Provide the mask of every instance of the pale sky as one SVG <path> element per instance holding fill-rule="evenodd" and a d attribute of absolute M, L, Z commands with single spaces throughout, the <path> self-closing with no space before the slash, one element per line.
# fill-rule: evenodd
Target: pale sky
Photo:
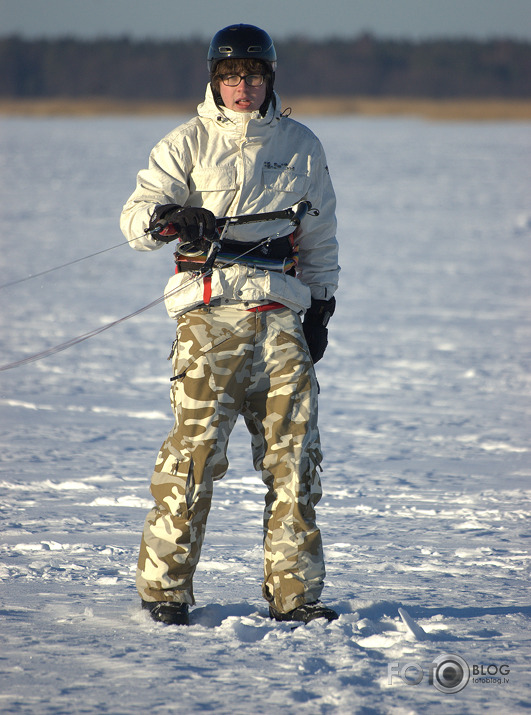
<path fill-rule="evenodd" d="M 313 38 L 352 37 L 366 31 L 379 37 L 417 39 L 468 37 L 479 39 L 502 37 L 531 40 L 531 0 L 207 0 L 0 0 L 0 36 L 18 34 L 28 38 L 73 36 L 86 38 L 128 36 L 135 39 L 171 39 L 195 37 L 209 40 L 217 30 L 230 24 L 242 22 L 257 25 L 267 30 L 273 38 L 282 39 L 299 35 Z"/>

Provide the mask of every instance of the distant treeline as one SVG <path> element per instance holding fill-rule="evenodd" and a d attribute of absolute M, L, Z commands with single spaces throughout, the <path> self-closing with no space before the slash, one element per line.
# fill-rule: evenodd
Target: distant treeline
<path fill-rule="evenodd" d="M 531 98 L 531 43 L 511 40 L 438 40 L 417 42 L 379 39 L 364 35 L 350 40 L 331 39 L 319 41 L 297 38 L 276 43 L 279 60 L 276 87 L 286 96 L 375 96 L 446 98 Z M 133 41 L 126 38 L 85 41 L 75 39 L 29 40 L 9 36 L 0 40 L 0 97 L 20 98 L 83 97 L 104 97 L 138 100 L 187 100 L 201 97 L 208 78 L 206 67 L 206 41 L 196 39 L 163 42 Z"/>

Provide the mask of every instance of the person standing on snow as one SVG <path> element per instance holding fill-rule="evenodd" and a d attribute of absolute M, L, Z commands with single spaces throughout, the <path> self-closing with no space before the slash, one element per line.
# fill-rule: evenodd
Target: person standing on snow
<path fill-rule="evenodd" d="M 193 576 L 198 563 L 213 492 L 213 482 L 224 477 L 228 467 L 226 452 L 229 436 L 240 413 L 250 431 L 254 467 L 261 472 L 266 489 L 264 520 L 264 577 L 262 592 L 274 620 L 307 622 L 315 618 L 336 619 L 339 615 L 320 601 L 325 574 L 322 544 L 314 509 L 322 494 L 318 471 L 322 459 L 317 422 L 317 384 L 314 366 L 327 348 L 327 321 L 334 311 L 339 269 L 335 211 L 335 197 L 321 143 L 307 127 L 281 114 L 280 99 L 273 89 L 277 60 L 273 42 L 265 30 L 242 24 L 223 28 L 213 38 L 208 51 L 209 83 L 197 116 L 168 134 L 152 150 L 148 169 L 139 172 L 136 189 L 124 206 L 120 228 L 136 250 L 155 250 L 177 237 L 187 249 L 176 253 L 177 270 L 166 288 L 166 308 L 177 321 L 177 337 L 172 350 L 174 373 L 170 395 L 176 423 L 158 453 L 150 488 L 156 504 L 146 518 L 138 563 L 137 586 L 143 605 L 154 620 L 169 624 L 188 624 L 189 605 L 194 605 Z M 211 272 L 201 273 L 210 239 L 217 238 L 215 217 L 236 216 L 283 210 L 305 199 L 316 209 L 302 219 L 296 231 L 288 219 L 229 226 L 220 251 L 234 256 L 233 261 L 215 262 Z M 267 268 L 259 261 L 268 258 Z"/>

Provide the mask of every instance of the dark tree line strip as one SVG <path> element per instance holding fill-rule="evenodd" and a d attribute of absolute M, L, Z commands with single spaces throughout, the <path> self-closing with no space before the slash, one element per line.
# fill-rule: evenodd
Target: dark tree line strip
<path fill-rule="evenodd" d="M 406 41 L 378 39 L 367 34 L 350 40 L 331 39 L 319 41 L 298 38 L 276 43 L 279 60 L 277 87 L 286 96 L 378 96 L 443 98 L 531 98 L 531 43 L 502 39 L 482 41 L 464 39 L 460 40 Z M 165 42 L 132 41 L 126 38 L 85 41 L 76 39 L 28 40 L 17 37 L 0 38 L 0 98 L 100 97 L 146 100 L 177 100 L 200 99 L 207 81 L 205 41 L 194 39 Z"/>

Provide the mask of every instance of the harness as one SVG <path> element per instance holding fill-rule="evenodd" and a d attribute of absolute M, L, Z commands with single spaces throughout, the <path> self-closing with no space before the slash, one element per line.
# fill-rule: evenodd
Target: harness
<path fill-rule="evenodd" d="M 193 241 L 180 245 L 175 253 L 176 273 L 183 271 L 194 271 L 203 277 L 203 304 L 209 306 L 212 295 L 212 269 L 216 267 L 222 269 L 229 266 L 241 264 L 264 270 L 275 271 L 295 277 L 298 257 L 298 248 L 294 240 L 294 232 L 284 237 L 274 235 L 257 242 L 233 241 L 224 239 L 230 225 L 236 225 L 289 218 L 291 227 L 298 227 L 303 217 L 307 214 L 318 216 L 320 211 L 313 209 L 310 201 L 302 200 L 291 207 L 279 211 L 243 216 L 224 217 L 216 220 L 216 227 L 220 237 L 212 240 L 208 251 Z M 146 233 L 156 234 L 164 232 L 168 226 L 161 223 L 150 229 L 146 229 Z M 256 312 L 275 309 L 282 307 L 279 303 L 273 302 L 257 308 Z"/>
<path fill-rule="evenodd" d="M 298 258 L 298 247 L 294 242 L 294 233 L 287 236 L 254 242 L 224 240 L 221 249 L 216 255 L 214 266 L 218 268 L 222 268 L 234 265 L 244 265 L 263 270 L 269 270 L 288 274 L 294 276 Z M 187 271 L 201 271 L 208 257 L 208 253 L 206 250 L 190 258 L 177 251 L 173 254 L 175 259 L 176 273 Z"/>

